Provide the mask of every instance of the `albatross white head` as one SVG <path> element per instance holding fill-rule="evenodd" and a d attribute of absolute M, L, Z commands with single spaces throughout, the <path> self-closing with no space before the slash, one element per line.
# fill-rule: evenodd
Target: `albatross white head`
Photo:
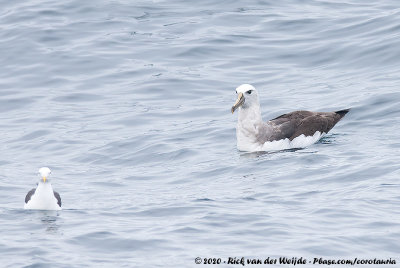
<path fill-rule="evenodd" d="M 248 84 L 243 84 L 236 88 L 236 92 L 238 96 L 236 101 L 234 105 L 232 106 L 231 111 L 233 114 L 239 108 L 239 119 L 244 116 L 245 117 L 251 116 L 254 120 L 261 120 L 261 116 L 259 100 L 258 93 L 256 89 L 252 85 Z"/>
<path fill-rule="evenodd" d="M 263 124 L 261 114 L 258 94 L 257 90 L 250 84 L 243 84 L 236 88 L 236 92 L 238 96 L 236 101 L 234 105 L 232 106 L 231 111 L 233 114 L 238 108 L 238 121 L 236 129 L 237 137 L 237 146 L 239 150 L 248 151 L 255 151 L 261 145 L 257 141 L 257 137 L 261 128 Z"/>
<path fill-rule="evenodd" d="M 47 167 L 43 167 L 39 169 L 39 174 L 41 178 L 40 182 L 46 183 L 46 180 L 48 183 L 48 178 L 51 173 L 51 170 Z"/>
<path fill-rule="evenodd" d="M 251 108 L 252 106 L 259 107 L 259 102 L 258 93 L 257 91 L 252 85 L 248 84 L 243 84 L 236 88 L 236 94 L 238 94 L 238 97 L 234 105 L 232 106 L 231 111 L 232 113 L 239 108 L 242 108 L 238 110 L 245 109 Z"/>

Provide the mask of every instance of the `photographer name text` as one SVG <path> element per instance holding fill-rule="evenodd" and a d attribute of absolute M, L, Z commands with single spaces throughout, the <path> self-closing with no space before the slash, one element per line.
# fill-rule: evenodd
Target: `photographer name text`
<path fill-rule="evenodd" d="M 246 266 L 247 265 L 274 265 L 278 264 L 283 265 L 292 265 L 292 266 L 309 264 L 320 265 L 370 265 L 372 264 L 377 265 L 381 265 L 385 264 L 394 265 L 396 264 L 396 260 L 391 258 L 386 259 L 372 258 L 334 259 L 329 259 L 318 257 L 311 258 L 295 257 L 283 257 L 275 258 L 269 257 L 260 259 L 258 258 L 233 257 L 221 258 L 204 258 L 199 257 L 195 258 L 195 264 L 207 264 L 211 265 L 226 264 Z"/>

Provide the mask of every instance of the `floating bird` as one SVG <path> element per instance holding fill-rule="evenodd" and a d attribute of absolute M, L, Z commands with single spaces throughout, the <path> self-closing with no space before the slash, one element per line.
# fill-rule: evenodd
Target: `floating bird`
<path fill-rule="evenodd" d="M 25 198 L 25 202 L 24 209 L 49 210 L 61 210 L 61 199 L 59 193 L 54 191 L 48 178 L 51 173 L 50 169 L 46 167 L 39 168 L 40 179 L 37 188 L 30 190 L 27 194 Z"/>
<path fill-rule="evenodd" d="M 236 131 L 237 137 L 237 146 L 238 150 L 252 152 L 282 150 L 294 148 L 304 148 L 316 142 L 333 128 L 337 122 L 347 114 L 350 109 L 346 109 L 334 112 L 324 112 L 296 111 L 282 115 L 267 122 L 263 122 L 261 115 L 258 93 L 256 89 L 250 84 L 244 84 L 239 86 L 236 90 L 238 97 L 231 109 L 232 114 L 235 110 L 239 109 L 238 120 Z"/>

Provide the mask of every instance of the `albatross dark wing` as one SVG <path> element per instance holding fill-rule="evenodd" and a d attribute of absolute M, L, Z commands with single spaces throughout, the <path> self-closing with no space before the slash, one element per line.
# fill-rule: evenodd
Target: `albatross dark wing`
<path fill-rule="evenodd" d="M 36 189 L 37 188 L 34 188 L 30 190 L 27 194 L 25 198 L 25 203 L 28 203 L 34 193 L 35 193 Z"/>
<path fill-rule="evenodd" d="M 307 117 L 311 116 L 315 114 L 315 112 L 305 111 L 294 111 L 277 117 L 271 120 L 271 122 L 273 122 L 277 124 L 281 124 L 285 122 L 301 120 Z"/>
<path fill-rule="evenodd" d="M 61 207 L 61 198 L 58 192 L 53 191 L 54 195 L 57 200 L 58 205 Z"/>
<path fill-rule="evenodd" d="M 335 125 L 350 109 L 346 109 L 335 112 L 319 112 L 301 111 L 297 111 L 282 115 L 270 121 L 278 130 L 271 138 L 271 140 L 277 140 L 287 138 L 291 140 L 303 134 L 306 136 L 312 136 L 318 131 L 325 134 L 329 132 Z"/>
<path fill-rule="evenodd" d="M 344 117 L 350 110 L 350 108 L 346 109 L 345 109 L 337 111 L 335 113 L 340 115 L 340 119 Z"/>

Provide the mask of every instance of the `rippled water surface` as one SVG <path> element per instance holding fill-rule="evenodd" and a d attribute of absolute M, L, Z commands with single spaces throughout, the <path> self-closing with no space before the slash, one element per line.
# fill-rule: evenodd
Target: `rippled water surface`
<path fill-rule="evenodd" d="M 398 258 L 400 251 L 400 183 L 400 144 L 399 140 L 400 98 L 400 3 L 396 1 L 231 1 L 33 1 L 1 1 L 0 16 L 0 214 L 0 260 L 3 267 L 201 267 L 194 262 L 196 257 L 232 257 L 261 258 L 286 256 L 336 258 Z M 352 107 L 351 112 L 320 142 L 305 149 L 270 153 L 245 153 L 237 151 L 235 128 L 237 115 L 229 112 L 235 98 L 235 88 L 241 83 L 250 83 L 258 87 L 264 120 L 297 109 L 330 111 Z M 23 211 L 24 196 L 37 182 L 36 170 L 42 165 L 52 168 L 52 183 L 63 199 L 63 210 L 59 212 Z M 206 267 L 233 267 L 223 264 Z"/>

